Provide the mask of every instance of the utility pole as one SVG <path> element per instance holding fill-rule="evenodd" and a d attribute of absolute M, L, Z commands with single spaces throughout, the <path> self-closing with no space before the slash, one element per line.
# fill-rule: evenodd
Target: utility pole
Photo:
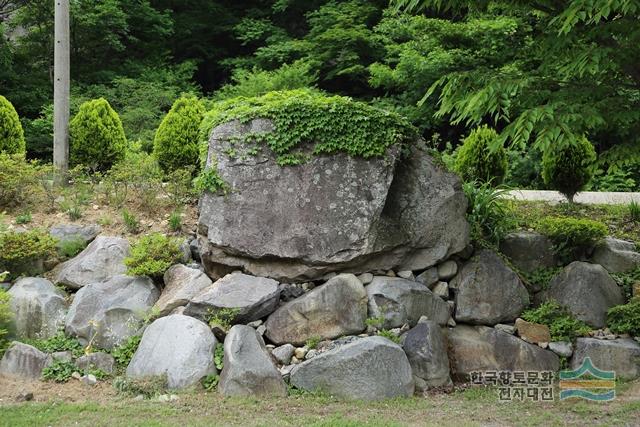
<path fill-rule="evenodd" d="M 69 0 L 55 0 L 54 61 L 54 139 L 53 160 L 59 182 L 63 182 L 68 170 L 69 156 L 69 127 L 70 105 L 70 49 Z"/>

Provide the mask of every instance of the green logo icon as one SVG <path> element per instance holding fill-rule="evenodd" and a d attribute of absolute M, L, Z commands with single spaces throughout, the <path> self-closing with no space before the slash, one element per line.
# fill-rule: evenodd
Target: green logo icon
<path fill-rule="evenodd" d="M 559 373 L 560 400 L 571 398 L 580 398 L 593 401 L 610 401 L 614 399 L 616 395 L 615 390 L 615 371 L 603 371 L 594 366 L 590 358 L 586 357 L 579 368 L 575 370 L 564 370 Z"/>

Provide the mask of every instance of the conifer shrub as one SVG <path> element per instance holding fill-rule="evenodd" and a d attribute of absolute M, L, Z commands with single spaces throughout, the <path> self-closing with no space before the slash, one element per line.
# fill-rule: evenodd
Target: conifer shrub
<path fill-rule="evenodd" d="M 627 304 L 613 307 L 607 311 L 607 324 L 612 332 L 619 334 L 629 334 L 632 336 L 640 337 L 640 296 L 636 296 L 630 300 Z"/>
<path fill-rule="evenodd" d="M 43 261 L 54 255 L 56 250 L 56 240 L 47 233 L 39 230 L 32 230 L 25 232 L 5 232 L 0 235 L 0 272 L 5 271 L 9 271 L 12 277 L 16 277 L 22 274 L 31 275 L 39 274 L 43 272 Z"/>
<path fill-rule="evenodd" d="M 72 165 L 82 165 L 93 171 L 107 171 L 117 162 L 124 158 L 127 146 L 127 142 L 122 123 L 118 115 L 104 98 L 84 102 L 70 124 L 70 158 Z"/>
<path fill-rule="evenodd" d="M 180 262 L 183 257 L 183 253 L 180 247 L 180 240 L 176 238 L 171 238 L 159 233 L 154 233 L 142 237 L 132 245 L 129 257 L 125 258 L 125 264 L 128 268 L 127 273 L 132 276 L 147 276 L 156 279 L 161 279 L 164 274 L 171 266 Z"/>
<path fill-rule="evenodd" d="M 555 245 L 557 249 L 568 249 L 593 246 L 603 239 L 608 233 L 608 227 L 603 223 L 598 221 L 586 219 L 580 219 L 568 217 L 550 217 L 540 220 L 537 226 L 538 231 L 550 238 Z"/>
<path fill-rule="evenodd" d="M 496 131 L 484 125 L 473 130 L 470 134 L 464 141 L 458 152 L 455 164 L 455 170 L 465 182 L 470 182 L 474 181 L 482 183 L 490 183 L 493 185 L 499 185 L 503 181 L 507 171 L 507 156 L 505 148 L 500 145 L 496 145 L 499 137 Z"/>
<path fill-rule="evenodd" d="M 8 154 L 17 154 L 24 155 L 26 147 L 23 129 L 19 119 L 19 117 L 14 107 L 4 96 L 0 95 L 0 152 Z"/>
<path fill-rule="evenodd" d="M 576 193 L 583 189 L 589 182 L 593 174 L 593 165 L 596 159 L 596 154 L 593 145 L 584 137 L 576 139 L 573 143 L 567 143 L 560 147 L 550 147 L 544 152 L 542 160 L 542 176 L 545 184 L 555 189 L 564 195 L 571 204 Z"/>
<path fill-rule="evenodd" d="M 178 169 L 193 167 L 197 167 L 199 163 L 199 128 L 203 118 L 205 110 L 202 104 L 195 96 L 185 96 L 176 101 L 161 123 L 155 135 L 153 152 L 164 172 L 172 172 Z"/>

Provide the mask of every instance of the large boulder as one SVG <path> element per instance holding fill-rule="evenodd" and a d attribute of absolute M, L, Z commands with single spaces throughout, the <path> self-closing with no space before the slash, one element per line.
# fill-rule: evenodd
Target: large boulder
<path fill-rule="evenodd" d="M 211 285 L 212 281 L 201 271 L 197 269 L 188 267 L 182 264 L 178 264 L 171 267 L 165 272 L 163 280 L 165 286 L 159 299 L 156 303 L 154 307 L 158 311 L 160 316 L 164 316 L 168 314 L 177 307 L 185 306 L 195 297 Z"/>
<path fill-rule="evenodd" d="M 549 238 L 539 233 L 524 231 L 519 231 L 507 235 L 500 243 L 500 251 L 503 253 L 520 269 L 527 272 L 532 272 L 538 269 L 549 268 L 555 267 L 557 262 L 553 245 Z"/>
<path fill-rule="evenodd" d="M 86 342 L 92 341 L 94 347 L 109 350 L 118 345 L 131 336 L 136 334 L 145 316 L 149 313 L 159 296 L 159 292 L 151 280 L 145 277 L 134 277 L 119 275 L 106 281 L 87 285 L 78 291 L 69 310 L 66 320 L 66 333 L 77 337 Z"/>
<path fill-rule="evenodd" d="M 468 262 L 464 266 L 451 283 L 451 287 L 456 289 L 456 301 L 455 321 L 476 324 L 493 325 L 503 322 L 513 322 L 529 304 L 529 295 L 527 290 L 516 273 L 506 266 L 502 259 L 491 250 L 482 250 Z"/>
<path fill-rule="evenodd" d="M 49 281 L 43 278 L 23 278 L 18 280 L 8 292 L 10 296 L 10 305 L 13 312 L 17 338 L 45 339 L 55 335 L 60 328 L 64 326 L 66 311 L 68 306 L 65 293 L 56 287 Z"/>
<path fill-rule="evenodd" d="M 309 338 L 316 337 L 323 339 L 332 339 L 337 337 L 361 332 L 366 328 L 367 308 L 367 294 L 361 282 L 352 274 L 341 274 L 330 279 L 327 283 L 312 290 L 301 297 L 287 303 L 282 306 L 269 316 L 266 323 L 266 337 L 276 345 L 287 343 L 302 344 Z"/>
<path fill-rule="evenodd" d="M 287 388 L 281 375 L 266 349 L 263 339 L 254 328 L 244 325 L 235 325 L 230 330 L 225 339 L 224 346 L 224 367 L 221 374 L 218 389 L 223 396 L 257 396 L 261 397 L 272 396 L 278 396 L 283 397 L 287 395 Z"/>
<path fill-rule="evenodd" d="M 542 301 L 550 299 L 555 300 L 562 305 L 567 307 L 576 318 L 596 328 L 601 328 L 605 326 L 608 308 L 624 303 L 624 298 L 621 290 L 615 281 L 601 265 L 577 261 L 568 265 L 561 273 L 551 280 L 548 290 L 544 291 L 537 296 L 538 301 Z"/>
<path fill-rule="evenodd" d="M 32 346 L 18 342 L 13 342 L 6 351 L 0 363 L 0 374 L 5 375 L 20 377 L 28 379 L 40 379 L 42 371 L 50 362 L 48 355 Z"/>
<path fill-rule="evenodd" d="M 126 371 L 127 377 L 139 378 L 166 375 L 168 387 L 174 389 L 189 387 L 195 384 L 207 375 L 217 373 L 214 358 L 214 354 L 217 341 L 210 329 L 206 324 L 192 317 L 176 314 L 158 319 L 146 328 L 139 345 Z"/>
<path fill-rule="evenodd" d="M 125 273 L 127 269 L 124 263 L 124 259 L 128 256 L 130 248 L 129 242 L 125 239 L 116 237 L 99 236 L 88 245 L 80 254 L 64 263 L 59 267 L 56 282 L 72 289 L 79 289 L 86 285 L 106 280 L 114 276 Z"/>
<path fill-rule="evenodd" d="M 391 398 L 412 396 L 414 389 L 411 366 L 404 352 L 401 347 L 387 339 L 379 336 L 374 336 L 356 340 L 352 342 L 320 354 L 294 367 L 291 372 L 290 383 L 301 390 L 325 392 L 336 397 L 348 399 L 377 400 Z"/>
<path fill-rule="evenodd" d="M 609 237 L 607 237 L 601 244 L 596 247 L 592 257 L 592 262 L 602 265 L 605 269 L 611 273 L 623 273 L 640 267 L 640 254 L 636 249 L 635 243 Z"/>
<path fill-rule="evenodd" d="M 586 357 L 590 358 L 593 365 L 600 370 L 611 371 L 615 371 L 617 378 L 628 380 L 632 380 L 640 377 L 640 344 L 632 339 L 601 340 L 593 338 L 578 338 L 571 362 L 571 369 L 578 369 L 582 364 Z"/>
<path fill-rule="evenodd" d="M 208 316 L 222 310 L 233 310 L 233 322 L 246 323 L 261 319 L 274 311 L 279 301 L 280 292 L 278 282 L 272 279 L 252 276 L 241 273 L 232 273 L 218 280 L 210 286 L 204 289 L 191 299 L 185 310 L 185 314 L 204 319 Z"/>
<path fill-rule="evenodd" d="M 429 267 L 464 249 L 469 241 L 469 227 L 465 217 L 467 201 L 462 191 L 460 180 L 440 166 L 427 154 L 423 143 L 415 143 L 409 156 L 401 156 L 398 147 L 389 148 L 384 157 L 364 159 L 341 153 L 330 155 L 314 154 L 304 163 L 294 167 L 277 165 L 278 155 L 265 147 L 256 153 L 253 145 L 236 143 L 239 139 L 258 133 L 272 132 L 273 126 L 269 120 L 256 119 L 245 123 L 234 121 L 217 126 L 211 133 L 207 165 L 216 167 L 220 176 L 232 189 L 224 194 L 205 193 L 200 200 L 199 234 L 204 265 L 210 275 L 219 277 L 234 269 L 242 269 L 257 276 L 272 277 L 282 281 L 320 278 L 331 271 L 364 272 L 379 269 L 417 270 Z M 313 142 L 296 147 L 303 153 L 313 151 Z"/>
<path fill-rule="evenodd" d="M 415 325 L 421 317 L 425 316 L 441 325 L 446 325 L 450 315 L 449 306 L 446 301 L 432 293 L 427 287 L 419 283 L 403 279 L 383 276 L 376 276 L 370 284 L 365 288 L 368 296 L 368 314 L 370 318 L 385 318 L 382 327 L 388 329 L 403 326 L 406 322 L 411 326 Z"/>
<path fill-rule="evenodd" d="M 558 371 L 560 364 L 559 357 L 551 351 L 543 349 L 536 345 L 528 343 L 514 336 L 495 329 L 484 326 L 477 326 L 460 325 L 449 330 L 448 337 L 450 359 L 452 363 L 451 370 L 453 376 L 462 381 L 469 380 L 469 373 L 483 371 Z"/>
<path fill-rule="evenodd" d="M 445 386 L 451 384 L 451 379 L 449 374 L 450 368 L 447 350 L 446 340 L 438 324 L 430 320 L 421 320 L 418 324 L 407 333 L 403 343 L 403 348 L 407 356 L 411 366 L 417 390 L 423 391 L 431 387 L 436 387 Z"/>

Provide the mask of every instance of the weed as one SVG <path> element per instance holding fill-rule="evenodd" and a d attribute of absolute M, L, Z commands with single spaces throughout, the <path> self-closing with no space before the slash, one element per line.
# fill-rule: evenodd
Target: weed
<path fill-rule="evenodd" d="M 212 391 L 216 389 L 220 378 L 218 374 L 209 374 L 201 379 L 201 383 L 203 387 L 206 391 Z"/>
<path fill-rule="evenodd" d="M 313 349 L 315 349 L 319 343 L 322 339 L 320 336 L 312 336 L 306 340 L 305 346 L 310 350 Z"/>
<path fill-rule="evenodd" d="M 137 335 L 130 337 L 124 342 L 112 350 L 111 353 L 119 367 L 124 367 L 128 366 L 133 356 L 137 350 L 141 340 L 141 336 Z"/>
<path fill-rule="evenodd" d="M 400 337 L 396 335 L 390 331 L 385 329 L 378 331 L 377 335 L 384 337 L 397 344 L 401 343 L 400 342 Z"/>
<path fill-rule="evenodd" d="M 136 216 L 127 209 L 122 209 L 122 217 L 125 228 L 128 232 L 132 234 L 136 234 L 140 232 L 140 225 L 139 221 Z"/>
<path fill-rule="evenodd" d="M 574 318 L 567 308 L 562 306 L 555 301 L 551 300 L 542 304 L 537 308 L 528 310 L 522 313 L 521 317 L 526 321 L 546 325 L 549 327 L 552 341 L 572 341 L 576 338 L 587 334 L 591 328 L 583 322 Z"/>
<path fill-rule="evenodd" d="M 84 355 L 84 349 L 81 343 L 75 338 L 66 336 L 63 330 L 61 330 L 55 335 L 47 339 L 27 340 L 23 340 L 28 344 L 33 346 L 45 353 L 53 353 L 57 352 L 70 351 L 75 358 Z"/>
<path fill-rule="evenodd" d="M 114 379 L 113 384 L 114 387 L 119 393 L 131 396 L 137 396 L 141 395 L 148 399 L 162 394 L 167 389 L 167 376 L 166 375 L 152 376 L 141 378 L 134 378 L 118 377 Z"/>
<path fill-rule="evenodd" d="M 240 309 L 236 308 L 223 308 L 221 309 L 210 309 L 207 314 L 206 319 L 210 326 L 218 325 L 225 330 L 228 330 L 234 323 L 236 318 L 240 311 Z"/>
<path fill-rule="evenodd" d="M 490 183 L 485 183 L 479 184 L 475 182 L 463 183 L 463 188 L 469 202 L 467 210 L 467 218 L 471 226 L 472 237 L 477 241 L 482 240 L 486 240 L 492 244 L 496 244 L 510 231 L 515 227 L 515 218 L 508 201 L 504 199 L 509 190 L 506 188 L 493 188 Z"/>
<path fill-rule="evenodd" d="M 71 238 L 72 239 L 63 240 L 58 243 L 58 254 L 64 258 L 71 258 L 75 256 L 83 250 L 86 246 L 85 240 L 79 237 Z"/>
<path fill-rule="evenodd" d="M 640 203 L 639 203 L 635 201 L 631 201 L 628 206 L 629 214 L 630 217 L 632 221 L 636 222 L 640 222 Z"/>
<path fill-rule="evenodd" d="M 68 381 L 73 373 L 77 370 L 75 365 L 71 362 L 61 359 L 55 359 L 51 364 L 43 369 L 42 374 L 42 378 L 47 381 L 53 381 L 61 383 Z"/>
<path fill-rule="evenodd" d="M 182 219 L 180 210 L 176 210 L 171 213 L 169 218 L 168 221 L 169 227 L 171 231 L 176 232 L 180 231 L 182 227 Z"/>
<path fill-rule="evenodd" d="M 216 368 L 220 371 L 223 369 L 224 365 L 224 345 L 220 343 L 219 342 L 216 346 L 214 353 L 214 361 Z"/>
<path fill-rule="evenodd" d="M 17 216 L 15 220 L 17 224 L 26 224 L 31 222 L 32 220 L 32 216 L 30 212 L 26 212 Z"/>

